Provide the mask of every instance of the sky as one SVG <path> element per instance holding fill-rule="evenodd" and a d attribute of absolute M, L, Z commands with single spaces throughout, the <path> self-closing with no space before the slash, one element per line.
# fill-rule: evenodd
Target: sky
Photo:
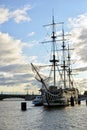
<path fill-rule="evenodd" d="M 55 21 L 58 22 L 64 22 L 65 33 L 66 32 L 71 33 L 70 40 L 71 45 L 74 49 L 73 53 L 72 51 L 72 56 L 74 60 L 74 70 L 78 73 L 75 77 L 76 83 L 77 81 L 79 91 L 82 92 L 87 91 L 87 0 L 81 1 L 83 0 L 14 0 L 0 0 L 0 92 L 7 93 L 26 93 L 28 89 L 29 94 L 30 93 L 37 93 L 39 88 L 40 90 L 39 84 L 34 78 L 31 67 L 30 63 L 43 63 L 41 64 L 47 63 L 49 59 L 47 57 L 48 48 L 40 43 L 45 39 L 47 33 L 46 32 L 47 30 L 43 28 L 43 25 L 51 23 L 52 19 L 53 11 L 54 9 L 54 13 Z"/>

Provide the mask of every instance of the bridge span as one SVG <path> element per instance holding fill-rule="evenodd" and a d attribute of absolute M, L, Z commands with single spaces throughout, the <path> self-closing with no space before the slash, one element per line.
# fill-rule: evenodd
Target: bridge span
<path fill-rule="evenodd" d="M 37 96 L 39 95 L 30 94 L 32 95 L 28 94 L 0 94 L 0 100 L 2 100 L 8 98 L 21 98 L 25 100 L 32 100 Z M 86 100 L 87 102 L 87 95 L 79 95 L 78 100 L 79 101 Z"/>
<path fill-rule="evenodd" d="M 21 98 L 27 100 L 32 100 L 38 95 L 34 95 L 24 94 L 26 95 L 22 94 L 0 94 L 0 100 L 2 100 L 8 98 Z"/>

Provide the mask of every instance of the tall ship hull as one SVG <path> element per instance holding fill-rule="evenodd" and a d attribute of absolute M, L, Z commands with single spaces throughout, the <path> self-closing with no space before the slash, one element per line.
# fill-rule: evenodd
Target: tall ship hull
<path fill-rule="evenodd" d="M 49 92 L 44 90 L 42 95 L 43 99 L 43 105 L 46 106 L 68 106 L 72 104 L 70 103 L 74 103 L 71 105 L 73 105 L 78 102 L 78 90 L 74 88 L 72 89 L 67 89 L 69 88 L 65 89 L 58 89 L 54 91 Z"/>
<path fill-rule="evenodd" d="M 69 48 L 69 43 L 67 46 L 65 43 L 65 37 L 63 25 L 64 24 L 63 22 L 57 23 L 54 22 L 54 15 L 52 18 L 52 24 L 45 25 L 47 28 L 47 26 L 51 26 L 52 27 L 51 40 L 52 41 L 48 41 L 42 42 L 43 44 L 47 42 L 50 42 L 52 44 L 51 48 L 51 52 L 50 65 L 46 64 L 45 63 L 45 67 L 50 68 L 49 74 L 50 75 L 46 76 L 47 74 L 44 75 L 43 72 L 40 72 L 39 69 L 42 66 L 37 66 L 31 63 L 31 65 L 35 74 L 36 74 L 35 77 L 38 81 L 42 83 L 42 86 L 40 90 L 42 95 L 43 103 L 44 106 L 68 106 L 70 104 L 74 105 L 75 102 L 76 104 L 78 100 L 78 96 L 79 92 L 78 90 L 74 85 L 74 84 L 72 76 L 71 61 L 70 50 L 73 50 Z M 56 28 L 55 28 L 57 24 L 60 25 L 62 25 L 61 33 L 57 36 Z M 59 49 L 59 47 L 60 47 L 62 48 Z M 43 71 L 46 72 L 48 71 Z M 61 39 L 60 37 L 61 35 Z M 57 48 L 58 47 L 58 50 Z"/>

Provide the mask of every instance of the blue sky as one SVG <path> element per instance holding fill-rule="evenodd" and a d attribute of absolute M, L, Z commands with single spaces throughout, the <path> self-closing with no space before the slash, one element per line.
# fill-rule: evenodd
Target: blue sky
<path fill-rule="evenodd" d="M 56 0 L 12 0 L 0 0 L 0 53 L 0 58 L 1 56 L 0 65 L 0 91 L 7 92 L 25 92 L 26 88 L 30 88 L 29 89 L 30 92 L 35 91 L 33 92 L 37 91 L 38 85 L 38 84 L 34 79 L 32 75 L 32 71 L 30 67 L 30 62 L 37 63 L 43 63 L 44 60 L 45 64 L 48 60 L 48 58 L 46 58 L 48 47 L 46 50 L 46 46 L 41 45 L 40 42 L 44 41 L 44 36 L 46 36 L 46 31 L 43 27 L 43 25 L 51 23 L 52 17 L 52 10 L 54 10 L 55 21 L 58 22 L 64 22 L 65 31 L 70 33 L 71 34 L 71 44 L 75 49 L 72 55 L 75 62 L 74 66 L 78 72 L 78 76 L 76 76 L 76 80 L 78 80 L 78 87 L 80 91 L 82 91 L 87 90 L 86 86 L 87 72 L 87 58 L 86 60 L 87 54 L 87 47 L 86 42 L 87 44 L 87 37 L 86 39 L 87 33 L 87 1 L 85 0 L 84 1 L 80 0 L 60 0 L 62 1 Z"/>

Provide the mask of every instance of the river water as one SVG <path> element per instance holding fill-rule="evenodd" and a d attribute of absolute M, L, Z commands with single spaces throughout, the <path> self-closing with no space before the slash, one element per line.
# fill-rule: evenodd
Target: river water
<path fill-rule="evenodd" d="M 31 101 L 27 101 L 27 111 L 21 111 L 21 102 L 24 102 L 22 101 L 0 101 L 0 130 L 87 130 L 87 107 L 85 102 L 82 102 L 81 106 L 77 105 L 73 107 L 70 106 L 65 108 L 45 108 L 44 106 L 34 107 Z"/>

